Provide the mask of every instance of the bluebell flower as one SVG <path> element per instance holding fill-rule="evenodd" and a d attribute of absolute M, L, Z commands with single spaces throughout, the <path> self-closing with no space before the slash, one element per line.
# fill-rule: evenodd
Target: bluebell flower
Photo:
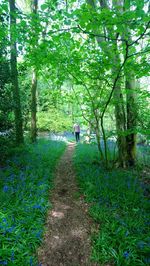
<path fill-rule="evenodd" d="M 41 239 L 41 237 L 42 231 L 40 231 L 36 233 L 36 237 L 39 239 Z"/>
<path fill-rule="evenodd" d="M 143 249 L 145 245 L 145 242 L 143 241 L 139 241 L 137 244 L 138 248 Z"/>
<path fill-rule="evenodd" d="M 43 208 L 39 205 L 37 204 L 32 206 L 34 207 L 32 208 L 36 209 L 40 209 Z"/>
<path fill-rule="evenodd" d="M 130 251 L 125 251 L 123 254 L 123 256 L 127 259 L 128 258 L 130 253 L 128 252 Z"/>
<path fill-rule="evenodd" d="M 6 230 L 6 231 L 10 233 L 13 232 L 14 226 L 11 227 Z"/>
<path fill-rule="evenodd" d="M 129 180 L 127 183 L 128 190 L 129 188 L 130 190 L 131 185 Z"/>
<path fill-rule="evenodd" d="M 129 231 L 127 230 L 125 234 L 126 238 L 129 234 Z"/>
<path fill-rule="evenodd" d="M 33 258 L 31 256 L 30 261 L 30 266 L 33 266 Z"/>
<path fill-rule="evenodd" d="M 5 192 L 8 192 L 9 188 L 9 186 L 5 185 L 3 188 L 4 193 Z"/>
<path fill-rule="evenodd" d="M 144 262 L 147 264 L 149 264 L 150 262 L 150 258 L 144 258 Z"/>
<path fill-rule="evenodd" d="M 2 260 L 4 261 L 0 261 L 0 265 L 7 265 L 7 263 L 8 265 L 7 260 Z"/>
<path fill-rule="evenodd" d="M 14 261 L 15 260 L 14 255 L 14 251 L 12 251 L 11 254 L 11 261 Z"/>

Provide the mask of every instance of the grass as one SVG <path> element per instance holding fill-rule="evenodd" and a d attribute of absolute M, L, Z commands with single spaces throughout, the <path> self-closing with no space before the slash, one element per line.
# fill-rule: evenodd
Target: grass
<path fill-rule="evenodd" d="M 144 185 L 142 181 L 142 178 L 136 170 L 126 170 L 116 169 L 108 171 L 101 165 L 97 164 L 98 154 L 97 147 L 93 145 L 79 144 L 76 149 L 74 160 L 75 168 L 77 172 L 77 178 L 81 192 L 85 197 L 87 202 L 90 202 L 90 209 L 89 211 L 95 222 L 99 224 L 99 229 L 92 236 L 92 260 L 99 262 L 101 266 L 106 263 L 111 263 L 112 265 L 123 266 L 129 265 L 135 266 L 150 265 L 150 247 L 149 212 L 150 202 L 145 194 Z"/>
<path fill-rule="evenodd" d="M 47 210 L 51 205 L 48 201 L 49 191 L 53 186 L 54 169 L 57 161 L 65 149 L 65 145 L 63 142 L 59 142 L 40 140 L 36 145 L 27 145 L 15 151 L 15 155 L 7 161 L 7 165 L 1 169 L 0 190 L 0 265 L 21 265 L 25 266 L 30 265 L 38 265 L 35 253 L 38 246 L 41 242 L 43 232 L 45 217 Z"/>

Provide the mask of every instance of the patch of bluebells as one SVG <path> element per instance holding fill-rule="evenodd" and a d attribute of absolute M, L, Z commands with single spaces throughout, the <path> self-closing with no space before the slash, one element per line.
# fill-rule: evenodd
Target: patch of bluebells
<path fill-rule="evenodd" d="M 0 265 L 8 265 L 8 261 L 6 260 L 0 260 Z"/>
<path fill-rule="evenodd" d="M 100 225 L 100 231 L 94 239 L 94 256 L 97 256 L 97 261 L 100 258 L 106 258 L 103 260 L 101 259 L 100 263 L 105 263 L 110 255 L 108 247 L 112 248 L 115 252 L 116 255 L 111 257 L 110 259 L 124 264 L 119 265 L 136 265 L 136 261 L 140 260 L 144 262 L 144 257 L 148 261 L 148 251 L 149 249 L 148 242 L 145 238 L 150 231 L 149 227 L 150 223 L 149 207 L 149 200 L 144 196 L 145 185 L 141 186 L 137 172 L 116 170 L 108 171 L 101 166 L 94 165 L 91 161 L 95 161 L 96 153 L 92 152 L 93 147 L 89 145 L 79 145 L 76 150 L 76 156 L 74 157 L 75 167 L 77 171 L 78 181 L 80 185 L 82 193 L 86 195 L 87 200 L 93 203 L 90 212 Z M 92 155 L 88 163 L 86 163 L 87 155 L 91 151 Z M 103 251 L 105 252 L 99 256 L 99 250 Z"/>
<path fill-rule="evenodd" d="M 150 257 L 146 257 L 145 259 L 144 257 L 144 262 L 148 265 L 150 265 Z"/>
<path fill-rule="evenodd" d="M 13 262 L 15 259 L 15 254 L 13 250 L 11 253 L 11 261 Z"/>
<path fill-rule="evenodd" d="M 3 245 L 5 251 L 5 244 L 7 247 L 7 261 L 6 258 L 6 252 L 1 250 L 1 256 L 0 265 L 5 265 L 10 264 L 10 261 L 18 265 L 24 263 L 27 265 L 35 265 L 35 258 L 31 256 L 31 260 L 25 261 L 30 257 L 23 254 L 31 255 L 31 253 L 35 247 L 41 241 L 43 229 L 42 228 L 44 224 L 44 216 L 48 207 L 48 191 L 51 185 L 52 175 L 56 161 L 63 151 L 65 146 L 62 142 L 56 145 L 49 141 L 48 145 L 42 144 L 38 145 L 34 145 L 26 152 L 21 153 L 8 161 L 8 167 L 1 169 L 2 173 L 2 187 L 0 187 L 0 203 L 2 211 L 0 217 L 0 233 L 2 237 L 1 241 L 5 243 Z M 12 245 L 18 246 L 16 255 L 12 249 Z"/>

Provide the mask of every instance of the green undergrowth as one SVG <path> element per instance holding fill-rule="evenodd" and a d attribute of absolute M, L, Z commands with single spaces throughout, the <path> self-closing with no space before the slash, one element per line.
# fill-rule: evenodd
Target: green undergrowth
<path fill-rule="evenodd" d="M 122 169 L 107 170 L 101 165 L 97 163 L 98 158 L 98 154 L 96 146 L 94 146 L 83 144 L 78 144 L 74 157 L 74 162 L 77 173 L 77 178 L 81 194 L 83 194 L 87 202 L 89 202 L 91 207 L 89 211 L 95 222 L 99 224 L 99 228 L 97 232 L 92 235 L 92 260 L 99 262 L 101 266 L 110 263 L 113 265 L 121 266 L 130 265 L 135 266 L 150 265 L 150 232 L 149 228 L 150 222 L 148 213 L 149 213 L 150 202 L 149 202 L 142 178 L 138 172 L 134 170 L 120 170 Z"/>
<path fill-rule="evenodd" d="M 31 145 L 31 144 L 15 150 L 15 155 L 7 161 L 5 167 L 1 168 L 0 189 L 0 265 L 21 265 L 25 266 L 30 265 L 38 265 L 36 258 L 36 249 L 41 242 L 43 232 L 45 217 L 47 210 L 51 205 L 48 201 L 49 191 L 53 186 L 53 181 L 55 166 L 58 159 L 59 159 L 65 148 L 65 143 L 60 142 L 41 140 L 37 144 Z"/>

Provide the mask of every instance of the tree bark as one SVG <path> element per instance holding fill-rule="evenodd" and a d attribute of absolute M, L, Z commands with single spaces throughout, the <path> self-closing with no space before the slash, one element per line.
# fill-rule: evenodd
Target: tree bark
<path fill-rule="evenodd" d="M 133 166 L 135 165 L 136 157 L 136 136 L 137 116 L 137 110 L 135 92 L 136 82 L 135 78 L 134 69 L 130 69 L 132 70 L 125 70 L 125 78 L 126 98 L 126 103 L 127 123 L 127 131 L 126 142 L 127 158 L 126 158 L 128 167 L 129 166 Z M 126 30 L 128 34 L 130 40 L 132 43 L 132 39 L 130 30 L 127 28 Z M 129 5 L 127 9 L 126 10 L 124 5 L 122 10 L 126 11 L 130 10 L 130 2 Z"/>
<path fill-rule="evenodd" d="M 136 155 L 136 128 L 137 112 L 135 98 L 135 92 L 134 94 L 135 88 L 135 80 L 134 75 L 129 77 L 131 78 L 126 78 L 126 83 L 125 81 L 126 86 L 127 96 L 127 134 L 126 138 L 127 156 L 127 160 L 128 166 L 133 166 L 135 165 Z"/>
<path fill-rule="evenodd" d="M 14 103 L 13 102 L 14 107 L 15 123 L 15 127 L 16 143 L 19 144 L 23 143 L 23 128 L 21 107 L 20 98 L 20 94 L 18 82 L 17 60 L 17 56 L 16 37 L 16 13 L 15 0 L 9 0 L 10 14 L 10 43 L 11 41 L 10 53 L 11 59 L 10 57 L 11 73 L 11 79 L 13 95 L 13 99 Z"/>
<path fill-rule="evenodd" d="M 127 154 L 126 147 L 126 142 L 125 133 L 124 135 L 126 128 L 126 118 L 125 109 L 122 91 L 121 89 L 121 85 L 118 81 L 115 87 L 114 94 L 113 94 L 115 110 L 116 128 L 117 136 L 118 156 L 118 160 L 119 166 L 124 167 L 126 167 L 126 158 Z M 112 70 L 112 74 L 115 76 L 118 70 L 116 66 L 120 61 L 120 57 L 119 56 L 117 42 L 115 43 L 114 52 L 113 65 Z M 109 8 L 106 0 L 99 0 L 99 1 L 101 8 L 101 9 L 108 8 Z M 114 5 L 118 5 L 118 3 L 121 7 L 121 3 L 120 0 L 113 2 Z M 108 28 L 107 30 L 108 34 L 110 33 Z"/>
<path fill-rule="evenodd" d="M 114 94 L 113 93 L 115 112 L 116 126 L 117 138 L 118 156 L 118 165 L 124 168 L 126 167 L 126 159 L 127 155 L 126 146 L 126 139 L 125 135 L 126 125 L 126 118 L 124 102 L 121 86 L 120 82 L 118 81 L 115 87 Z M 117 43 L 116 46 L 116 53 L 114 50 L 114 65 L 112 69 L 112 73 L 118 72 L 115 66 L 120 60 L 117 49 Z"/>
<path fill-rule="evenodd" d="M 37 99 L 36 95 L 37 87 L 37 73 L 36 69 L 34 69 L 32 74 L 32 78 L 31 95 L 31 141 L 34 142 L 36 141 L 37 133 L 36 119 L 37 107 Z"/>
<path fill-rule="evenodd" d="M 124 167 L 125 169 L 126 165 L 126 159 L 127 155 L 126 146 L 125 127 L 125 114 L 123 102 L 123 96 L 121 90 L 121 86 L 119 85 L 121 84 L 117 85 L 114 91 L 115 109 L 116 128 L 117 134 L 117 138 L 118 156 L 118 160 L 119 166 Z"/>
<path fill-rule="evenodd" d="M 35 65 L 33 71 L 32 75 L 32 79 L 31 94 L 31 141 L 34 142 L 36 141 L 37 133 L 37 125 L 36 120 L 37 108 L 37 99 L 36 95 L 37 89 L 37 70 Z M 33 0 L 32 5 L 32 11 L 35 16 L 37 15 L 38 5 L 38 0 Z M 38 43 L 38 36 L 37 38 L 37 45 Z M 36 44 L 34 48 L 35 50 L 36 48 Z M 35 33 L 36 35 L 36 32 Z"/>

